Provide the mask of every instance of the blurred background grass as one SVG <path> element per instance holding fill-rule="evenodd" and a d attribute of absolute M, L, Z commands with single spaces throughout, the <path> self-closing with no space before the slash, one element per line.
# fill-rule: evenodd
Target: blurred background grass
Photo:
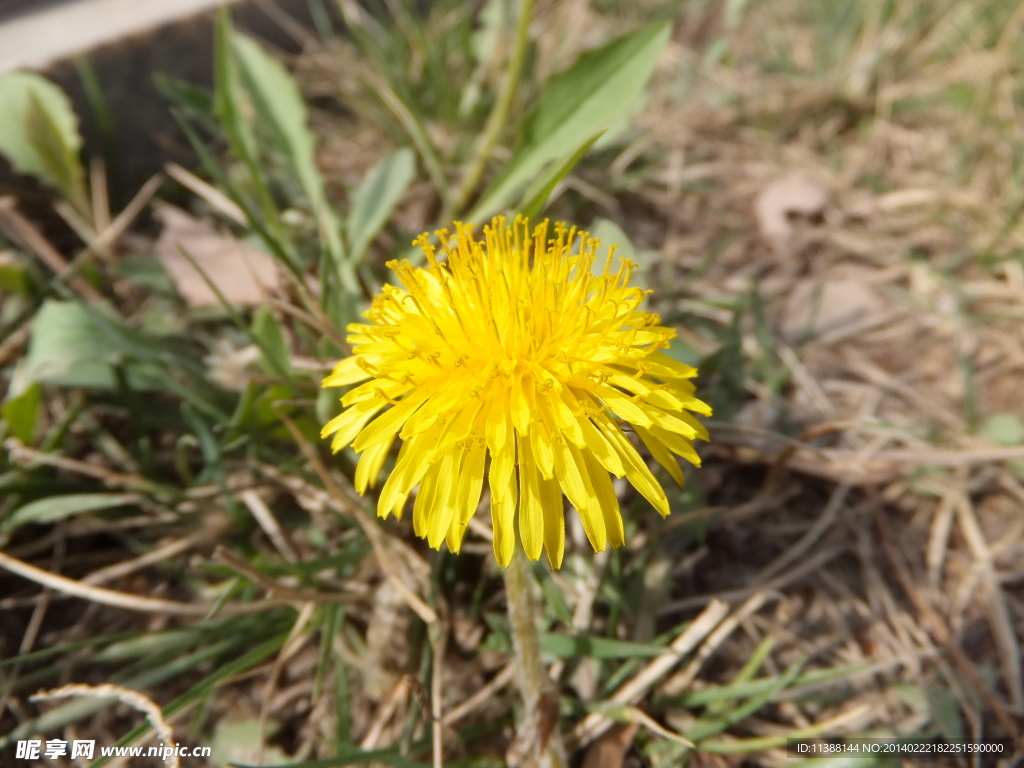
<path fill-rule="evenodd" d="M 71 682 L 116 683 L 152 697 L 182 742 L 215 745 L 214 764 L 429 765 L 430 707 L 445 711 L 445 766 L 516 763 L 508 630 L 485 515 L 471 529 L 461 556 L 431 552 L 402 522 L 374 520 L 373 501 L 352 493 L 353 455 L 328 456 L 317 435 L 342 392 L 318 389 L 323 374 L 346 351 L 343 329 L 387 277 L 386 259 L 415 257 L 409 241 L 451 219 L 524 209 L 581 224 L 639 263 L 654 308 L 681 336 L 670 353 L 701 368 L 699 391 L 715 408 L 711 439 L 664 522 L 623 486 L 627 546 L 594 556 L 572 521 L 563 570 L 537 566 L 545 606 L 543 648 L 562 692 L 558 722 L 582 767 L 780 765 L 787 739 L 801 736 L 1016 737 L 1024 730 L 1020 643 L 1024 632 L 1024 411 L 1018 398 L 1024 301 L 1020 119 L 1023 5 L 1013 0 L 536 2 L 522 59 L 522 76 L 491 144 L 487 125 L 514 61 L 518 3 L 311 3 L 314 31 L 277 16 L 303 53 L 284 56 L 218 23 L 213 90 L 164 76 L 157 79 L 200 167 L 171 166 L 112 211 L 106 170 L 119 148 L 81 158 L 74 118 L 58 90 L 30 78 L 4 80 L 0 151 L 39 185 L 0 199 L 0 354 L 4 451 L 0 458 L 0 656 L 0 731 L 6 752 L 29 732 L 110 744 L 155 738 L 139 714 L 115 701 L 31 702 L 31 693 Z M 102 121 L 104 97 L 96 88 L 92 108 Z"/>

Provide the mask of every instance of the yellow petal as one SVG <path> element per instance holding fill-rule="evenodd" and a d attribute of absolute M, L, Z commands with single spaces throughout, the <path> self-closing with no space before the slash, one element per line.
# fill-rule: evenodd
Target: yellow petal
<path fill-rule="evenodd" d="M 336 453 L 345 448 L 357 436 L 368 421 L 387 403 L 383 400 L 378 399 L 360 403 L 344 411 L 325 425 L 321 432 L 321 437 L 325 438 L 330 435 L 334 435 L 331 444 L 332 451 Z"/>
<path fill-rule="evenodd" d="M 545 479 L 541 477 L 538 481 L 540 492 L 544 523 L 544 545 L 548 560 L 552 568 L 559 568 L 563 560 L 565 540 L 565 526 L 563 506 L 563 497 L 557 481 L 553 479 Z"/>
<path fill-rule="evenodd" d="M 372 379 L 346 393 L 341 399 L 341 405 L 348 407 L 362 401 L 380 396 L 378 390 L 384 392 L 390 399 L 397 399 L 400 395 L 409 390 L 409 386 L 397 382 L 379 379 Z"/>
<path fill-rule="evenodd" d="M 616 548 L 622 546 L 625 542 L 624 527 L 614 486 L 608 474 L 589 451 L 583 451 L 582 454 L 585 461 L 588 473 L 595 491 L 610 545 Z"/>
<path fill-rule="evenodd" d="M 532 380 L 524 376 L 517 371 L 512 375 L 510 398 L 510 410 L 511 420 L 517 431 L 521 434 L 528 434 L 531 417 L 530 407 L 524 390 L 532 385 Z"/>
<path fill-rule="evenodd" d="M 667 516 L 670 512 L 667 498 L 660 485 L 636 450 L 617 426 L 612 423 L 607 417 L 600 416 L 596 423 L 621 458 L 625 469 L 625 476 L 629 481 L 655 508 L 663 516 Z"/>
<path fill-rule="evenodd" d="M 456 514 L 451 523 L 445 539 L 451 552 L 458 553 L 469 521 L 479 506 L 482 487 L 486 448 L 482 441 L 474 441 L 465 453 L 459 473 L 456 503 Z"/>
<path fill-rule="evenodd" d="M 404 502 L 410 491 L 421 479 L 429 467 L 433 457 L 433 449 L 437 442 L 430 439 L 431 435 L 426 433 L 403 443 L 395 467 L 382 489 L 378 504 L 378 514 L 385 518 L 400 499 Z"/>
<path fill-rule="evenodd" d="M 541 428 L 541 425 L 536 425 L 528 437 L 537 467 L 545 479 L 549 479 L 553 478 L 554 466 L 553 460 L 554 456 L 551 439 L 550 441 L 546 430 Z"/>
<path fill-rule="evenodd" d="M 657 408 L 645 404 L 639 407 L 648 415 L 652 424 L 660 427 L 668 431 L 674 432 L 688 439 L 696 438 L 696 430 L 690 425 L 676 417 L 676 415 L 666 413 Z M 647 424 L 642 426 L 651 426 L 651 424 Z"/>
<path fill-rule="evenodd" d="M 652 423 L 651 419 L 640 407 L 619 391 L 607 386 L 596 386 L 593 392 L 621 418 L 632 423 L 650 427 Z"/>
<path fill-rule="evenodd" d="M 457 443 L 462 441 L 468 437 L 474 428 L 482 403 L 478 401 L 471 401 L 451 418 L 451 424 L 444 438 L 438 446 L 438 452 L 443 453 Z"/>
<path fill-rule="evenodd" d="M 644 365 L 651 374 L 659 378 L 668 380 L 677 379 L 687 379 L 695 377 L 698 372 L 696 368 L 679 362 L 659 351 L 646 356 L 643 360 Z"/>
<path fill-rule="evenodd" d="M 506 442 L 510 426 L 508 414 L 508 402 L 509 394 L 507 388 L 498 384 L 493 391 L 490 410 L 487 416 L 486 426 L 485 430 L 487 445 L 492 454 L 496 454 Z"/>
<path fill-rule="evenodd" d="M 334 368 L 331 373 L 322 381 L 322 387 L 326 388 L 333 387 L 339 387 L 358 382 L 371 377 L 358 364 L 359 356 L 351 356 L 340 361 Z"/>
<path fill-rule="evenodd" d="M 392 435 L 390 438 L 367 449 L 361 456 L 356 469 L 354 481 L 355 488 L 361 496 L 365 493 L 367 486 L 373 487 L 396 436 Z"/>
<path fill-rule="evenodd" d="M 415 391 L 376 419 L 365 428 L 353 444 L 353 449 L 359 452 L 363 450 L 393 437 L 407 420 L 430 396 L 430 391 Z"/>
<path fill-rule="evenodd" d="M 489 480 L 491 495 L 491 509 L 494 555 L 499 566 L 507 567 L 511 559 L 515 545 L 514 519 L 516 504 L 516 487 L 514 474 L 509 473 L 507 477 L 496 476 L 494 469 L 495 465 L 492 462 Z"/>
<path fill-rule="evenodd" d="M 519 501 L 519 531 L 524 550 L 530 560 L 537 560 L 540 556 L 543 545 L 544 529 L 544 513 L 538 478 L 538 471 L 530 447 L 530 437 L 519 436 L 517 441 L 519 450 L 519 480 L 520 484 Z"/>
<path fill-rule="evenodd" d="M 555 444 L 555 469 L 561 489 L 569 500 L 576 508 L 583 524 L 584 530 L 595 551 L 603 551 L 607 541 L 607 534 L 597 498 L 586 469 L 585 463 L 578 449 L 564 441 Z"/>
<path fill-rule="evenodd" d="M 434 426 L 435 422 L 442 413 L 449 410 L 465 399 L 468 388 L 454 384 L 450 387 L 438 389 L 423 388 L 433 395 L 428 402 L 407 421 L 401 431 L 400 436 L 404 439 L 408 439 Z"/>
<path fill-rule="evenodd" d="M 634 427 L 636 432 L 653 457 L 669 474 L 680 487 L 684 485 L 684 476 L 683 472 L 671 451 L 652 432 L 641 427 Z"/>
<path fill-rule="evenodd" d="M 439 468 L 431 506 L 427 513 L 427 534 L 428 544 L 435 549 L 439 549 L 455 515 L 457 486 L 455 474 L 460 462 L 463 451 L 454 450 L 447 453 L 441 461 Z"/>
<path fill-rule="evenodd" d="M 570 401 L 574 407 L 578 407 L 578 403 L 574 402 L 575 398 L 567 391 L 563 391 L 552 403 L 556 423 L 558 428 L 563 435 L 578 447 L 582 448 L 586 446 L 586 440 L 579 423 L 569 404 Z"/>
<path fill-rule="evenodd" d="M 430 467 L 420 482 L 413 508 L 413 523 L 414 533 L 421 538 L 427 536 L 429 521 L 429 516 L 434 500 L 434 492 L 438 479 L 438 469 L 441 462 L 437 462 Z"/>
<path fill-rule="evenodd" d="M 580 416 L 578 422 L 586 440 L 586 446 L 595 456 L 604 468 L 619 478 L 623 477 L 625 473 L 621 460 L 616 452 L 606 438 L 594 425 L 588 417 Z"/>
<path fill-rule="evenodd" d="M 701 459 L 691 443 L 677 434 L 663 430 L 658 427 L 652 427 L 650 431 L 652 435 L 667 447 L 672 452 L 684 458 L 692 464 L 696 466 L 701 466 Z"/>

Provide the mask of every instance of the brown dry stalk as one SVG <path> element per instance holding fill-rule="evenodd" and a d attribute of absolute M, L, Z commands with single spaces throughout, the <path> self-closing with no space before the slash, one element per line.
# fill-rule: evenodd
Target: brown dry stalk
<path fill-rule="evenodd" d="M 1024 749 L 1024 722 L 1016 722 L 1006 706 L 985 682 L 973 664 L 957 645 L 945 621 L 930 605 L 917 588 L 904 557 L 894 542 L 893 534 L 877 505 L 872 505 L 872 511 L 882 546 L 904 592 L 916 609 L 920 623 L 947 654 L 955 667 L 992 711 L 1009 736 L 1014 739 L 1018 749 Z"/>
<path fill-rule="evenodd" d="M 704 640 L 725 618 L 729 611 L 729 604 L 713 598 L 699 616 L 670 644 L 665 655 L 657 657 L 640 669 L 637 674 L 614 692 L 607 702 L 615 704 L 635 704 L 678 663 Z M 613 721 L 599 713 L 591 713 L 576 725 L 566 739 L 566 748 L 572 751 L 586 746 L 614 725 Z"/>
<path fill-rule="evenodd" d="M 18 211 L 14 199 L 10 197 L 1 197 L 0 202 L 0 227 L 13 239 L 21 243 L 36 256 L 60 278 L 71 266 L 64 258 L 33 224 Z M 81 296 L 90 301 L 103 302 L 105 298 L 80 276 L 73 276 L 70 281 L 71 287 Z"/>

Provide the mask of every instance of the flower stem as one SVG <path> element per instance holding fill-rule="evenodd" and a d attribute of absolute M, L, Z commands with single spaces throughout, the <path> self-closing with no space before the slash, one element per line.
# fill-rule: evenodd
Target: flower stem
<path fill-rule="evenodd" d="M 508 62 L 504 80 L 496 101 L 490 113 L 481 138 L 477 144 L 475 153 L 452 202 L 452 214 L 457 215 L 463 213 L 464 209 L 477 189 L 486 169 L 488 160 L 503 130 L 506 126 L 524 63 L 529 37 L 529 25 L 532 14 L 533 0 L 522 0 L 520 7 L 512 54 Z"/>
<path fill-rule="evenodd" d="M 510 625 L 520 687 L 524 702 L 524 715 L 519 737 L 534 752 L 534 764 L 542 768 L 565 768 L 567 761 L 557 724 L 558 714 L 557 694 L 541 662 L 538 629 L 539 616 L 532 592 L 533 581 L 528 560 L 518 543 L 505 574 L 506 595 Z"/>

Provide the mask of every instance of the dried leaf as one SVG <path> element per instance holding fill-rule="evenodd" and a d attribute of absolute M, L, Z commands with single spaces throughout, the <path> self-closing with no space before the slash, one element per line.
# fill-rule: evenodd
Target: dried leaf
<path fill-rule="evenodd" d="M 789 342 L 797 342 L 805 338 L 826 333 L 833 334 L 849 330 L 878 316 L 885 310 L 885 303 L 872 286 L 865 282 L 853 279 L 836 279 L 822 282 L 817 280 L 807 280 L 798 284 L 789 296 L 782 322 L 782 334 Z"/>
<path fill-rule="evenodd" d="M 193 308 L 220 306 L 220 299 L 189 259 L 193 259 L 205 275 L 232 305 L 251 306 L 264 304 L 267 294 L 277 289 L 280 284 L 280 274 L 271 255 L 219 231 L 213 225 L 172 206 L 162 205 L 157 213 L 164 226 L 155 247 L 158 258 L 184 300 Z"/>
<path fill-rule="evenodd" d="M 823 212 L 829 201 L 829 192 L 824 186 L 802 174 L 791 174 L 771 182 L 758 195 L 754 204 L 755 215 L 758 227 L 761 233 L 774 249 L 778 250 L 789 241 L 793 233 L 793 227 L 790 220 L 791 215 L 815 216 Z"/>
<path fill-rule="evenodd" d="M 589 746 L 583 759 L 582 768 L 622 768 L 626 752 L 629 748 L 639 728 L 637 723 L 629 723 L 616 726 L 609 730 Z"/>

